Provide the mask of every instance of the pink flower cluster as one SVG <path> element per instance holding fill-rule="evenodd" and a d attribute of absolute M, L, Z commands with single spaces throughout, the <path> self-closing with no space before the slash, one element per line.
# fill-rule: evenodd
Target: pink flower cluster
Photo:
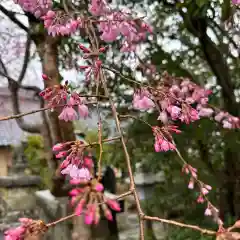
<path fill-rule="evenodd" d="M 70 93 L 69 88 L 68 90 L 68 85 L 67 81 L 65 85 L 59 85 L 52 87 L 47 88 L 41 92 L 40 93 L 40 97 L 41 95 L 44 99 L 44 100 L 48 101 L 48 106 L 54 109 L 55 108 L 60 106 L 63 105 L 63 109 L 60 115 L 59 114 L 59 119 L 67 122 L 76 120 L 80 117 L 84 119 L 88 117 L 89 113 L 88 108 L 86 105 L 86 101 L 85 99 L 80 97 L 78 93 L 74 92 Z"/>
<path fill-rule="evenodd" d="M 140 19 L 133 19 L 129 13 L 121 11 L 112 10 L 109 6 L 106 1 L 102 0 L 92 0 L 89 8 L 89 12 L 94 16 L 101 17 L 100 21 L 98 26 L 101 33 L 102 31 L 101 39 L 106 42 L 112 42 L 116 40 L 121 36 L 123 37 L 123 44 L 121 50 L 122 52 L 129 51 L 134 51 L 136 48 L 136 44 L 141 41 L 146 40 L 148 33 L 152 33 L 151 27 Z"/>
<path fill-rule="evenodd" d="M 88 168 L 83 168 L 85 167 L 80 168 L 76 165 L 74 164 L 70 164 L 60 172 L 64 175 L 68 175 L 74 180 L 79 180 L 79 182 L 88 181 L 92 178 L 92 177 Z"/>
<path fill-rule="evenodd" d="M 14 0 L 15 3 L 20 5 L 23 9 L 24 11 L 29 12 L 30 12 L 35 15 L 36 18 L 38 18 L 42 16 L 47 13 L 48 10 L 51 9 L 52 5 L 52 0 Z"/>
<path fill-rule="evenodd" d="M 74 142 L 70 142 L 62 143 L 58 144 L 53 147 L 53 151 L 55 152 L 56 156 L 56 158 L 65 158 L 60 167 L 62 175 L 69 175 L 73 180 L 77 180 L 80 182 L 85 182 L 89 181 L 92 177 L 90 171 L 92 170 L 93 166 L 93 162 L 91 157 L 90 156 L 86 156 L 84 150 L 85 150 L 85 146 L 83 142 L 81 141 L 72 141 Z"/>
<path fill-rule="evenodd" d="M 194 104 L 206 104 L 208 101 L 208 95 L 212 92 L 204 89 L 188 80 L 184 80 L 180 82 L 176 77 L 176 79 L 172 78 L 172 85 L 169 85 L 166 80 L 170 77 L 168 76 L 164 76 L 167 77 L 164 85 L 159 87 L 160 93 L 155 92 L 154 94 L 159 104 L 160 109 L 162 110 L 160 114 L 159 119 L 166 123 L 166 120 L 169 118 L 175 121 L 179 119 L 187 124 L 195 121 L 199 119 L 199 113 L 196 109 L 191 106 Z"/>
<path fill-rule="evenodd" d="M 141 41 L 146 40 L 148 33 L 152 33 L 151 27 L 139 18 L 133 19 L 130 14 L 122 11 L 116 11 L 111 9 L 108 5 L 106 1 L 102 0 L 92 0 L 89 7 L 89 11 L 94 17 L 98 17 L 99 19 L 95 21 L 92 21 L 92 23 L 97 23 L 99 29 L 101 33 L 102 31 L 101 39 L 107 42 L 111 42 L 117 40 L 118 37 L 123 36 L 123 43 L 121 51 L 134 51 L 136 48 L 136 44 Z M 15 0 L 15 3 L 17 3 L 26 11 L 33 13 L 37 18 L 41 17 L 44 21 L 44 25 L 50 35 L 55 36 L 60 35 L 62 36 L 69 35 L 76 32 L 76 29 L 84 27 L 86 21 L 79 18 L 75 19 L 68 13 L 61 10 L 55 11 L 52 10 L 52 0 L 32 0 L 34 1 L 26 0 Z"/>
<path fill-rule="evenodd" d="M 48 230 L 48 226 L 42 221 L 40 220 L 36 221 L 31 219 L 25 218 L 20 218 L 19 221 L 21 224 L 20 226 L 14 229 L 10 229 L 4 232 L 4 239 L 7 240 L 23 240 L 31 234 L 32 235 L 37 235 L 40 233 L 44 233 Z"/>
<path fill-rule="evenodd" d="M 106 198 L 103 193 L 102 193 L 104 189 L 102 184 L 100 183 L 95 179 L 93 179 L 90 183 L 90 185 L 88 185 L 83 188 L 76 188 L 74 189 L 69 193 L 72 198 L 71 201 L 72 205 L 75 205 L 75 212 L 78 216 L 82 214 L 85 207 L 85 223 L 89 225 L 92 224 L 98 224 L 100 219 L 100 207 L 105 217 L 110 221 L 112 221 L 112 216 L 111 212 L 108 208 L 108 206 L 112 209 L 116 211 L 120 211 L 121 210 L 119 205 L 117 201 L 109 199 Z"/>
<path fill-rule="evenodd" d="M 240 118 L 232 116 L 228 113 L 216 110 L 208 105 L 208 97 L 212 92 L 203 88 L 192 82 L 188 79 L 179 78 L 173 77 L 164 72 L 161 83 L 154 89 L 152 88 L 145 89 L 145 88 L 136 91 L 133 98 L 133 107 L 140 110 L 147 110 L 152 108 L 157 105 L 157 107 L 160 111 L 158 119 L 164 124 L 166 124 L 171 120 L 175 121 L 179 120 L 187 124 L 191 122 L 198 120 L 203 117 L 214 118 L 218 122 L 222 123 L 223 128 L 233 129 L 240 128 Z"/>
<path fill-rule="evenodd" d="M 156 152 L 164 152 L 174 150 L 176 149 L 176 146 L 172 143 L 172 139 L 173 140 L 171 135 L 170 132 L 180 133 L 181 131 L 177 129 L 179 127 L 172 125 L 167 125 L 169 126 L 160 127 L 156 126 L 151 128 L 155 137 L 155 142 L 154 147 Z"/>
<path fill-rule="evenodd" d="M 215 121 L 220 122 L 223 126 L 223 128 L 231 129 L 240 128 L 240 118 L 236 117 L 233 116 L 226 112 L 220 112 L 214 117 Z"/>
<path fill-rule="evenodd" d="M 111 10 L 107 4 L 108 3 L 104 0 L 92 0 L 90 5 L 89 6 L 89 11 L 92 15 L 97 17 L 103 15 L 104 15 L 110 12 Z"/>
<path fill-rule="evenodd" d="M 22 225 L 14 229 L 10 229 L 4 232 L 5 238 L 3 239 L 8 240 L 23 240 L 28 226 L 30 225 L 28 224 L 31 224 L 33 220 L 32 219 L 24 218 L 20 218 L 19 220 L 21 224 Z"/>
<path fill-rule="evenodd" d="M 153 101 L 152 101 L 150 97 L 150 93 L 145 89 L 141 89 L 137 91 L 136 91 L 133 98 L 133 106 L 135 109 L 144 110 L 148 110 L 154 107 L 155 105 Z"/>
<path fill-rule="evenodd" d="M 141 42 L 147 39 L 147 34 L 152 33 L 152 31 L 150 27 L 145 23 L 139 20 L 129 19 L 129 15 L 127 15 L 122 12 L 114 12 L 109 15 L 107 15 L 107 20 L 105 21 L 101 21 L 99 25 L 99 29 L 101 33 L 102 31 L 101 39 L 106 42 L 112 42 L 118 39 L 118 37 L 122 37 L 122 48 L 119 50 L 122 52 L 126 52 L 135 51 L 136 49 L 137 43 Z"/>
<path fill-rule="evenodd" d="M 78 27 L 82 27 L 82 24 L 80 19 L 75 20 L 70 17 L 63 12 L 59 11 L 54 12 L 54 11 L 51 10 L 47 12 L 47 14 L 41 17 L 44 21 L 44 27 L 48 30 L 48 34 L 53 36 L 62 35 L 60 36 L 71 35 L 69 34 L 75 33 L 78 28 Z"/>

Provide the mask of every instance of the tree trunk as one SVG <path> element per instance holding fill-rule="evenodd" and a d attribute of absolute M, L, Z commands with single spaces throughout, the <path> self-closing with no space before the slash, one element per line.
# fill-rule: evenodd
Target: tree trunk
<path fill-rule="evenodd" d="M 43 73 L 47 75 L 50 78 L 44 82 L 45 87 L 51 87 L 60 83 L 60 75 L 58 67 L 58 47 L 60 42 L 60 38 L 56 37 L 55 38 L 50 36 L 45 32 L 41 32 L 32 36 L 37 48 L 38 53 L 40 57 L 42 65 Z M 43 134 L 46 153 L 50 162 L 53 162 L 52 167 L 53 172 L 57 169 L 58 165 L 57 161 L 54 156 L 52 152 L 52 146 L 57 143 L 75 140 L 75 137 L 73 125 L 71 122 L 66 122 L 58 119 L 59 114 L 61 113 L 61 109 L 57 108 L 52 112 L 49 111 L 44 114 L 46 114 L 44 119 L 45 123 L 48 127 L 46 130 L 45 128 Z M 54 178 L 54 188 L 52 192 L 56 197 L 61 195 L 61 186 L 64 182 L 61 176 L 60 178 Z M 36 28 L 35 23 L 32 23 L 32 28 Z"/>
<path fill-rule="evenodd" d="M 226 61 L 223 55 L 216 45 L 207 34 L 207 19 L 199 16 L 192 16 L 182 13 L 185 23 L 186 28 L 194 35 L 199 38 L 200 43 L 202 47 L 203 52 L 210 67 L 217 78 L 217 82 L 221 87 L 224 109 L 233 115 L 238 116 L 240 109 L 239 103 L 237 103 L 235 98 L 234 91 L 235 87 L 231 80 L 229 69 Z M 222 209 L 220 209 L 220 214 L 223 218 L 226 214 L 230 214 L 232 216 L 240 217 L 240 207 L 237 203 L 240 198 L 240 188 L 239 184 L 240 178 L 239 172 L 240 168 L 240 155 L 238 149 L 240 144 L 233 140 L 236 139 L 236 134 L 232 129 L 230 133 L 224 134 L 224 138 L 223 140 L 225 143 L 224 158 L 225 168 L 222 174 L 223 174 L 220 191 L 221 193 L 220 197 L 220 201 Z M 229 141 L 232 141 L 233 146 L 229 145 Z"/>

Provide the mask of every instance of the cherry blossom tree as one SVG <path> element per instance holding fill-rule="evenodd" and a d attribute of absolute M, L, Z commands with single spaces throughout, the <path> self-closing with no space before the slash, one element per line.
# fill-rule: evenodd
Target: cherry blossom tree
<path fill-rule="evenodd" d="M 98 224 L 102 213 L 110 222 L 112 218 L 110 210 L 120 211 L 120 206 L 116 200 L 130 195 L 134 196 L 138 212 L 140 229 L 139 235 L 140 239 L 144 239 L 144 221 L 155 221 L 193 230 L 221 239 L 238 239 L 240 234 L 235 231 L 239 226 L 239 220 L 229 227 L 225 226 L 220 216 L 218 207 L 214 205 L 208 195 L 212 187 L 199 178 L 199 171 L 185 160 L 174 140 L 176 134 L 182 133 L 178 126 L 179 122 L 188 125 L 203 118 L 210 118 L 228 131 L 238 130 L 240 126 L 240 120 L 238 116 L 234 116 L 235 111 L 227 112 L 209 104 L 209 97 L 213 92 L 193 82 L 189 78 L 173 76 L 165 72 L 160 75 L 151 64 L 146 66 L 150 71 L 148 82 L 144 84 L 126 76 L 127 81 L 134 82 L 137 86 L 133 95 L 133 107 L 140 111 L 155 111 L 159 114 L 153 126 L 140 117 L 129 115 L 122 115 L 118 113 L 107 84 L 107 74 L 112 71 L 117 72 L 110 67 L 105 68 L 103 55 L 109 51 L 110 43 L 116 41 L 120 43 L 120 52 L 135 52 L 138 45 L 147 40 L 149 35 L 154 35 L 154 31 L 144 18 L 129 10 L 114 8 L 104 0 L 92 0 L 88 7 L 88 12 L 80 11 L 75 3 L 63 1 L 63 7 L 61 8 L 50 1 L 37 1 L 15 0 L 24 10 L 31 13 L 31 17 L 39 18 L 44 22 L 44 26 L 47 31 L 32 37 L 36 45 L 43 64 L 43 76 L 46 87 L 39 95 L 44 99 L 47 106 L 40 111 L 51 110 L 58 119 L 69 122 L 82 118 L 89 118 L 88 106 L 92 105 L 96 106 L 98 113 L 98 141 L 87 144 L 80 140 L 62 139 L 58 138 L 58 144 L 54 142 L 52 150 L 56 158 L 63 160 L 57 166 L 56 175 L 69 175 L 72 188 L 70 194 L 74 213 L 50 223 L 45 223 L 40 220 L 20 219 L 21 226 L 16 229 L 10 230 L 5 233 L 7 239 L 26 239 L 30 236 L 39 236 L 43 234 L 50 228 L 63 221 L 83 214 L 87 225 Z M 198 195 L 196 201 L 200 204 L 204 204 L 205 210 L 204 214 L 211 217 L 217 226 L 217 230 L 204 229 L 198 226 L 147 215 L 143 211 L 134 180 L 129 152 L 121 126 L 120 118 L 131 118 L 148 126 L 154 140 L 153 151 L 161 153 L 171 151 L 175 152 L 182 165 L 182 171 L 189 179 L 188 188 L 196 191 Z M 88 96 L 72 88 L 67 80 L 62 84 L 57 81 L 59 74 L 57 68 L 57 44 L 63 36 L 72 35 L 81 30 L 89 43 L 89 47 L 82 44 L 78 45 L 80 54 L 85 63 L 78 66 L 80 71 L 84 72 L 86 84 L 95 85 L 96 94 Z M 116 199 L 108 199 L 104 193 L 104 188 L 101 182 L 103 144 L 113 141 L 119 141 L 122 147 L 130 180 L 129 191 L 121 195 Z M 99 106 L 101 97 L 108 102 L 116 125 L 117 136 L 105 139 L 102 138 L 102 121 Z M 97 175 L 94 170 L 94 164 L 89 153 L 91 148 L 96 146 L 100 148 L 97 166 Z M 1 118 L 1 121 L 20 117 L 34 112 L 29 112 L 24 114 Z M 37 27 L 30 19 L 32 28 Z M 239 4 L 234 0 L 232 4 Z M 99 94 L 101 88 L 103 96 Z M 155 80 L 153 85 L 151 80 Z"/>

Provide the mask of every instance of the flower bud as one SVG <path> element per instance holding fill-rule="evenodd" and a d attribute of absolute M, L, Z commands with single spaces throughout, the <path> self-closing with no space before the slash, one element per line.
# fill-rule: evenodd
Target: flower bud
<path fill-rule="evenodd" d="M 96 191 L 98 192 L 102 192 L 104 189 L 103 185 L 101 183 L 97 183 L 95 187 Z"/>
<path fill-rule="evenodd" d="M 108 199 L 106 203 L 108 204 L 110 208 L 116 211 L 121 211 L 121 210 L 120 206 L 118 202 L 114 200 Z"/>
<path fill-rule="evenodd" d="M 85 199 L 81 199 L 76 208 L 75 207 L 75 212 L 77 216 L 80 216 L 82 212 L 83 207 L 85 203 Z"/>
<path fill-rule="evenodd" d="M 61 158 L 66 156 L 67 155 L 67 151 L 63 151 L 59 152 L 56 156 L 56 158 Z"/>
<path fill-rule="evenodd" d="M 42 74 L 42 79 L 44 80 L 48 80 L 49 79 L 47 75 L 46 74 Z"/>
<path fill-rule="evenodd" d="M 62 149 L 64 145 L 60 143 L 61 144 L 57 144 L 53 146 L 52 150 L 54 151 L 58 151 L 62 150 Z"/>

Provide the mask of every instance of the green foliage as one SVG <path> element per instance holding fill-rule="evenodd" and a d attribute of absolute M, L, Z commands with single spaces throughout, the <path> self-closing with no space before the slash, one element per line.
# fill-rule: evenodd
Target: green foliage
<path fill-rule="evenodd" d="M 24 153 L 29 163 L 29 169 L 31 173 L 32 174 L 39 175 L 43 178 L 42 179 L 43 182 L 41 187 L 44 188 L 49 188 L 51 185 L 51 178 L 52 174 L 51 174 L 46 161 L 45 156 L 43 144 L 43 138 L 40 136 L 35 135 L 37 136 L 29 136 L 27 140 L 27 146 L 24 151 Z"/>

